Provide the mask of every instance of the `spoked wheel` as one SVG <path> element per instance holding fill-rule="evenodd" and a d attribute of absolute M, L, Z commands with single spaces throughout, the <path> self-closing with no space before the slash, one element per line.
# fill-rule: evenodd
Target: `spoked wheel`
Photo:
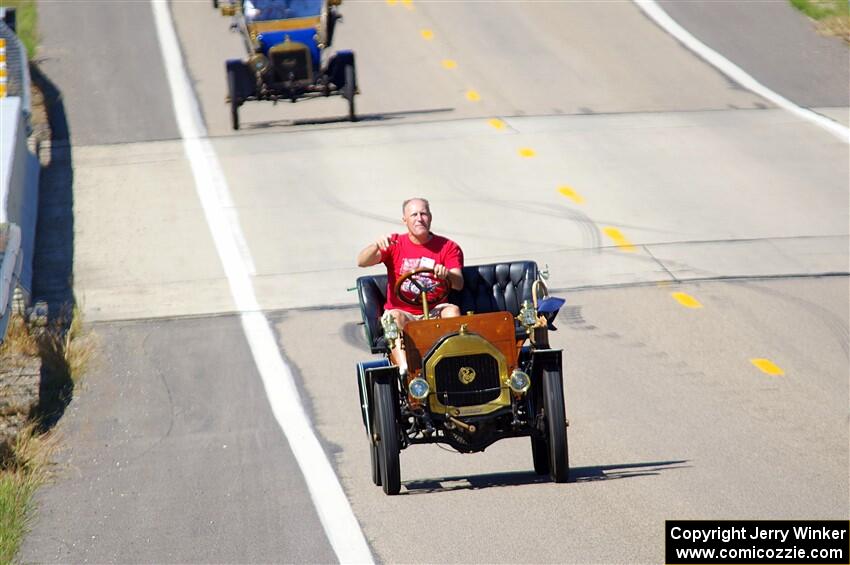
<path fill-rule="evenodd" d="M 236 74 L 234 69 L 228 69 L 227 74 L 230 105 L 232 129 L 239 130 L 239 114 L 238 109 L 240 104 L 237 96 L 236 81 Z"/>
<path fill-rule="evenodd" d="M 343 97 L 348 100 L 349 112 L 349 120 L 353 122 L 357 120 L 355 109 L 356 82 L 355 81 L 355 71 L 353 65 L 346 65 L 344 69 L 344 78 L 345 82 L 343 88 Z"/>
<path fill-rule="evenodd" d="M 538 475 L 548 475 L 550 470 L 549 463 L 549 457 L 548 444 L 546 440 L 532 437 L 531 442 L 533 460 L 535 473 Z"/>
<path fill-rule="evenodd" d="M 546 414 L 546 423 L 548 439 L 549 473 L 552 480 L 557 483 L 569 482 L 569 466 L 565 411 L 562 379 L 560 372 L 546 369 L 543 373 L 543 384 L 544 406 Z"/>
<path fill-rule="evenodd" d="M 400 490 L 400 468 L 399 455 L 400 447 L 398 426 L 395 416 L 395 406 L 397 401 L 391 384 L 376 382 L 374 386 L 374 398 L 376 405 L 376 430 L 378 434 L 377 448 L 380 472 L 380 479 L 384 492 L 388 495 L 398 494 Z"/>

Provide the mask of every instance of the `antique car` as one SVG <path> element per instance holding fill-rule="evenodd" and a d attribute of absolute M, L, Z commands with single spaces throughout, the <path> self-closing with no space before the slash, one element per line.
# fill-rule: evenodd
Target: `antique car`
<path fill-rule="evenodd" d="M 482 451 L 500 438 L 529 436 L 534 472 L 548 476 L 557 483 L 569 481 L 569 467 L 561 350 L 550 348 L 548 333 L 564 299 L 549 296 L 544 280 L 533 261 L 514 262 L 463 267 L 464 285 L 462 291 L 451 291 L 447 281 L 435 277 L 431 269 L 418 269 L 397 279 L 395 290 L 402 302 L 422 305 L 424 319 L 408 322 L 401 332 L 390 316 L 382 316 L 387 290 L 386 274 L 358 277 L 357 288 L 367 342 L 373 354 L 382 354 L 384 358 L 358 363 L 357 374 L 362 415 L 370 446 L 372 481 L 389 495 L 398 494 L 401 486 L 400 451 L 418 443 L 443 443 L 464 454 Z M 453 318 L 429 319 L 429 306 L 447 297 L 466 314 Z M 394 341 L 402 345 L 408 369 L 404 375 L 387 354 Z"/>
<path fill-rule="evenodd" d="M 355 96 L 358 92 L 355 67 L 354 53 L 349 50 L 341 50 L 329 55 L 328 50 L 332 43 L 335 26 L 341 17 L 337 10 L 342 0 L 236 0 L 221 7 L 222 14 L 233 16 L 232 28 L 240 33 L 246 50 L 245 59 L 230 59 L 226 61 L 226 69 L 231 123 L 234 130 L 239 129 L 239 107 L 247 101 L 296 101 L 302 99 L 340 95 L 348 102 L 348 120 L 356 121 Z"/>

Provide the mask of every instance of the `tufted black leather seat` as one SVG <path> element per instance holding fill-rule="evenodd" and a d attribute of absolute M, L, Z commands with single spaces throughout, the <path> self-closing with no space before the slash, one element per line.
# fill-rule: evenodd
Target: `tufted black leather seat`
<path fill-rule="evenodd" d="M 502 311 L 511 312 L 514 316 L 518 314 L 523 301 L 532 299 L 532 286 L 538 275 L 537 263 L 531 261 L 516 261 L 510 262 L 463 267 L 464 286 L 461 291 L 452 291 L 449 300 L 460 307 L 462 314 L 467 312 L 484 313 Z M 357 287 L 361 313 L 365 327 L 367 340 L 373 353 L 382 353 L 386 351 L 386 345 L 380 320 L 386 300 L 387 275 L 368 275 L 357 278 Z"/>

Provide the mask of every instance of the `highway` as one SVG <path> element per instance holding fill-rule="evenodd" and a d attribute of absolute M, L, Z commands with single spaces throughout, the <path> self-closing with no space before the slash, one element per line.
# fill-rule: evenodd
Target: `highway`
<path fill-rule="evenodd" d="M 100 353 L 57 428 L 63 437 L 56 481 L 38 493 L 39 512 L 20 556 L 22 562 L 174 563 L 277 562 L 322 563 L 345 560 L 328 536 L 326 517 L 309 491 L 318 467 L 299 466 L 301 438 L 287 438 L 247 318 L 264 320 L 375 562 L 516 563 L 663 562 L 665 519 L 844 519 L 849 515 L 850 231 L 850 155 L 840 138 L 737 85 L 664 31 L 631 2 L 345 2 L 334 44 L 357 53 L 360 122 L 349 123 L 342 99 L 242 106 L 243 129 L 230 131 L 223 60 L 241 55 L 239 39 L 207 2 L 171 2 L 170 13 L 207 138 L 203 164 L 219 166 L 223 179 L 213 194 L 198 187 L 169 77 L 174 68 L 150 3 L 40 2 L 42 71 L 61 93 L 67 118 L 68 174 L 58 181 L 73 228 L 73 284 L 76 300 L 99 341 Z M 527 258 L 549 267 L 553 292 L 567 300 L 551 342 L 562 349 L 573 483 L 555 484 L 534 474 L 528 440 L 500 441 L 482 454 L 464 456 L 427 445 L 402 452 L 402 495 L 389 498 L 371 484 L 367 440 L 360 419 L 354 364 L 370 358 L 353 292 L 356 252 L 379 235 L 400 228 L 400 202 L 411 195 L 430 198 L 436 231 L 461 243 L 468 264 Z M 684 27 L 782 96 L 847 125 L 850 84 L 846 45 L 817 35 L 786 3 L 662 2 L 661 6 Z M 256 309 L 233 287 L 243 273 Z M 222 252 L 222 231 L 237 235 L 232 254 Z M 212 221 L 205 194 L 221 207 L 220 223 Z"/>

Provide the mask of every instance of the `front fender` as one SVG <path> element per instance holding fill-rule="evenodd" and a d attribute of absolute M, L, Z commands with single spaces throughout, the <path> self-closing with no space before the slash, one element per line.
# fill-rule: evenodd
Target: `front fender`
<path fill-rule="evenodd" d="M 232 72 L 235 79 L 235 94 L 238 98 L 243 99 L 255 95 L 256 91 L 256 79 L 254 73 L 246 63 L 240 59 L 230 59 L 226 61 L 226 68 L 228 80 Z"/>
<path fill-rule="evenodd" d="M 363 362 L 357 364 L 358 387 L 361 409 L 363 423 L 366 429 L 368 436 L 371 437 L 372 433 L 371 412 L 373 384 L 376 373 L 382 371 L 389 369 L 395 373 L 396 381 L 398 374 L 398 367 L 391 367 L 388 358 L 378 360 Z"/>
<path fill-rule="evenodd" d="M 344 87 L 345 79 L 344 69 L 347 65 L 351 65 L 355 70 L 355 76 L 356 78 L 356 70 L 354 52 L 349 50 L 339 51 L 331 56 L 328 63 L 327 72 L 330 81 L 337 86 L 340 90 Z M 355 78 L 355 92 L 357 87 Z"/>

